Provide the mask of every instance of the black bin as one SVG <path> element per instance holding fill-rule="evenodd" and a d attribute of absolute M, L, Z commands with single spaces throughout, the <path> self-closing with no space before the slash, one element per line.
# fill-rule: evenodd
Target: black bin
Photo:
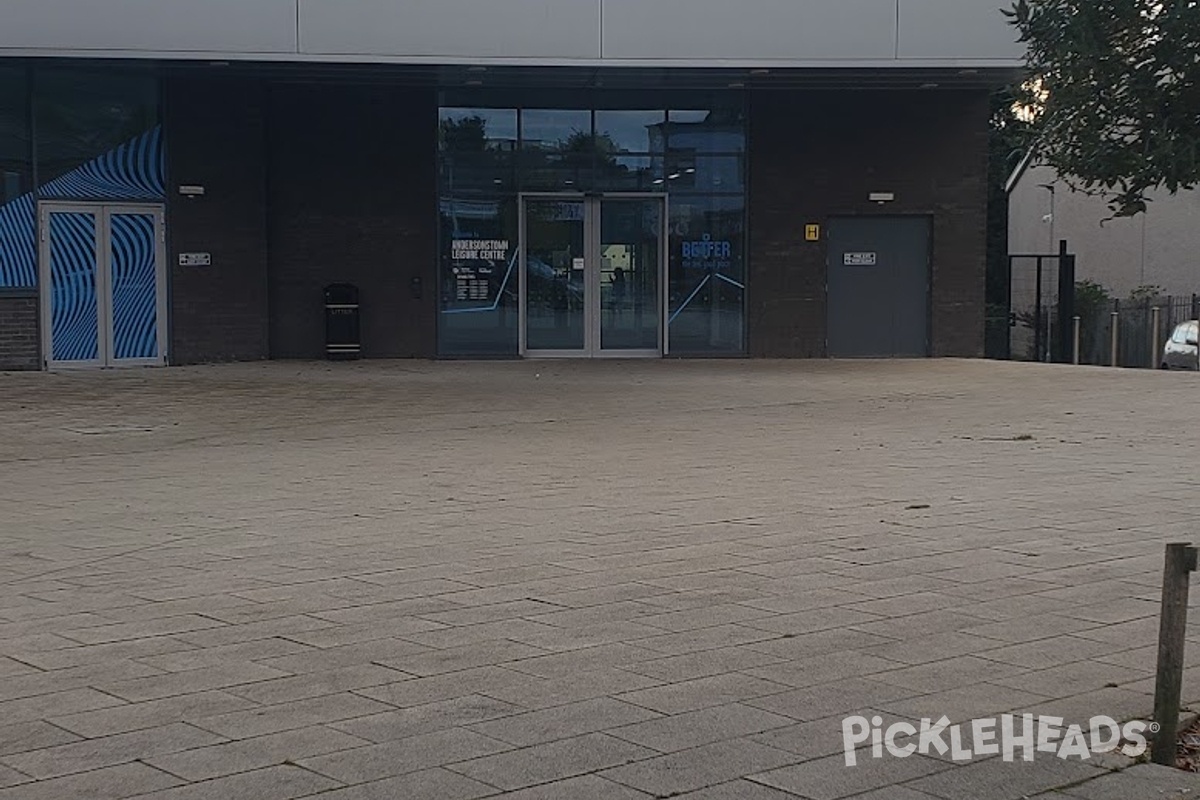
<path fill-rule="evenodd" d="M 339 283 L 327 286 L 324 291 L 325 300 L 326 346 L 327 357 L 332 360 L 350 360 L 360 358 L 361 351 L 359 291 L 353 284 Z"/>

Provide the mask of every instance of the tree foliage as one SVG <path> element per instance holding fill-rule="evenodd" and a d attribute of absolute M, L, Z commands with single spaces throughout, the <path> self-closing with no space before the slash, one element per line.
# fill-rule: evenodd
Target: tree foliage
<path fill-rule="evenodd" d="M 1146 210 L 1147 194 L 1159 186 L 1173 193 L 1200 185 L 1200 0 L 1018 0 L 1010 15 L 1028 49 L 1028 61 L 1032 77 L 1026 85 L 1026 102 L 1034 112 L 1038 161 L 1052 166 L 1078 189 L 1109 196 L 1116 216 L 1131 216 Z"/>

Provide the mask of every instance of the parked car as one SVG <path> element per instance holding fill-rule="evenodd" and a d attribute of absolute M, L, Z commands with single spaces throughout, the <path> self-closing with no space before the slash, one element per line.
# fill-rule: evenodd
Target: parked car
<path fill-rule="evenodd" d="M 1161 369 L 1169 369 L 1196 370 L 1200 369 L 1200 345 L 1198 345 L 1198 336 L 1200 336 L 1200 321 L 1194 320 L 1178 324 L 1170 339 L 1165 345 L 1162 358 Z"/>

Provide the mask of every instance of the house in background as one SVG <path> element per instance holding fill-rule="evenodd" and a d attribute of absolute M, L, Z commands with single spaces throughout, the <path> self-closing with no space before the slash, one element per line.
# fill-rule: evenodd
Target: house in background
<path fill-rule="evenodd" d="M 1013 254 L 1047 254 L 1057 252 L 1059 240 L 1067 240 L 1070 250 L 1077 255 L 1076 280 L 1089 280 L 1104 286 L 1113 297 L 1125 298 L 1140 287 L 1160 287 L 1162 295 L 1187 296 L 1200 291 L 1200 193 L 1190 190 L 1171 197 L 1165 190 L 1154 193 L 1147 213 L 1131 218 L 1114 219 L 1105 198 L 1073 191 L 1052 167 L 1031 165 L 1028 159 L 1015 171 L 1008 184 L 1009 210 L 1009 252 Z"/>

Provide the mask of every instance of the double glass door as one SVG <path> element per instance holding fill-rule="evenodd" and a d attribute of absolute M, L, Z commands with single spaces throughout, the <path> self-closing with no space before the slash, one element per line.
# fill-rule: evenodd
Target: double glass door
<path fill-rule="evenodd" d="M 660 196 L 630 196 L 526 195 L 521 202 L 521 293 L 522 297 L 521 352 L 525 356 L 619 357 L 653 357 L 663 354 L 664 199 Z"/>
<path fill-rule="evenodd" d="M 163 210 L 161 206 L 89 203 L 42 203 L 40 209 L 40 276 L 44 358 L 47 366 L 92 366 L 159 365 L 166 363 L 166 309 Z"/>

